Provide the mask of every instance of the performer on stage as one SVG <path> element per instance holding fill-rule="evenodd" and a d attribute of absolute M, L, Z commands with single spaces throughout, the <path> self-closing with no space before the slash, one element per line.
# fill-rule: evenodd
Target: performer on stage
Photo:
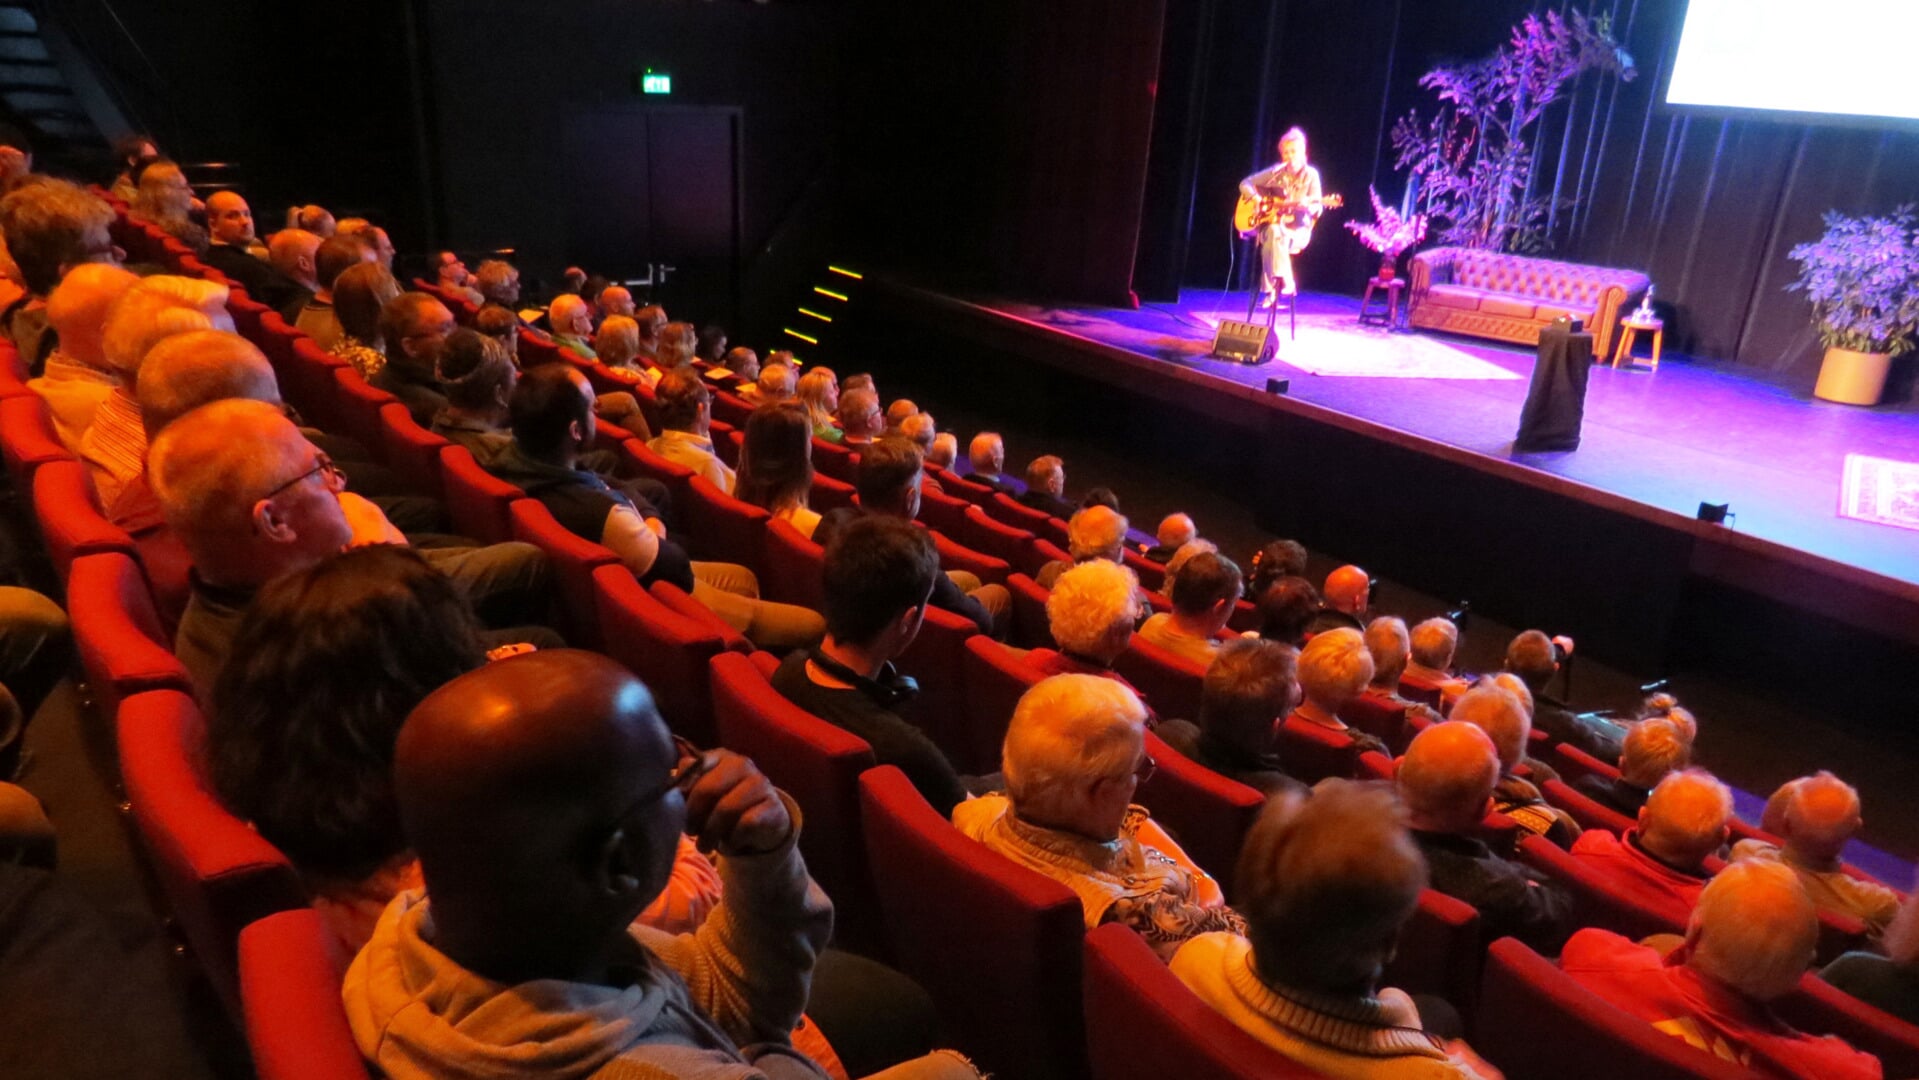
<path fill-rule="evenodd" d="M 1261 260 L 1261 308 L 1272 306 L 1276 289 L 1289 297 L 1297 293 L 1291 259 L 1309 244 L 1313 227 L 1324 209 L 1319 171 L 1307 164 L 1305 133 L 1296 126 L 1284 133 L 1278 141 L 1279 163 L 1248 176 L 1239 184 L 1242 200 L 1277 200 L 1282 208 L 1276 219 L 1257 227 Z"/>

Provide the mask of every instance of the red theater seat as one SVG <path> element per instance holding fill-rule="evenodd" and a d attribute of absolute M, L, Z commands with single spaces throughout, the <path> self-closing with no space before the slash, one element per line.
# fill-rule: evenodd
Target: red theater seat
<path fill-rule="evenodd" d="M 964 733 L 967 721 L 963 661 L 967 640 L 980 631 L 971 620 L 943 609 L 928 607 L 918 637 L 896 661 L 899 669 L 917 680 L 922 691 L 900 710 L 903 717 L 922 729 L 941 748 L 960 748 L 968 745 Z"/>
<path fill-rule="evenodd" d="M 762 595 L 769 599 L 820 610 L 824 602 L 823 573 L 823 549 L 798 531 L 790 522 L 780 519 L 771 519 L 766 527 L 764 557 L 766 573 L 762 579 Z"/>
<path fill-rule="evenodd" d="M 524 496 L 519 488 L 485 472 L 464 447 L 450 444 L 441 450 L 441 469 L 449 517 L 456 533 L 489 544 L 508 541 L 512 531 L 510 505 Z"/>
<path fill-rule="evenodd" d="M 928 469 L 929 473 L 938 481 L 945 492 L 975 504 L 983 506 L 990 501 L 996 490 L 988 486 L 971 481 L 950 470 L 935 466 Z"/>
<path fill-rule="evenodd" d="M 337 431 L 352 438 L 373 453 L 381 453 L 386 441 L 380 414 L 385 406 L 399 402 L 394 395 L 372 386 L 349 365 L 330 369 L 335 385 L 335 405 L 337 413 Z"/>
<path fill-rule="evenodd" d="M 1683 933 L 1690 910 L 1666 898 L 1641 892 L 1607 873 L 1594 861 L 1578 859 L 1538 835 L 1525 835 L 1518 843 L 1518 858 L 1563 885 L 1574 896 L 1575 908 L 1574 925 L 1601 927 L 1636 940 L 1659 933 Z"/>
<path fill-rule="evenodd" d="M 1265 797 L 1256 789 L 1226 777 L 1201 764 L 1189 760 L 1149 731 L 1145 734 L 1146 750 L 1159 766 L 1138 792 L 1138 801 L 1150 809 L 1155 820 L 1168 830 L 1190 857 L 1218 880 L 1228 896 L 1235 896 L 1233 881 L 1240 850 L 1246 834 L 1264 805 Z"/>
<path fill-rule="evenodd" d="M 971 506 L 965 501 L 928 490 L 922 490 L 918 519 L 929 527 L 940 531 L 963 543 L 973 544 L 966 520 L 966 512 Z"/>
<path fill-rule="evenodd" d="M 292 365 L 294 358 L 294 342 L 299 339 L 306 339 L 306 335 L 288 323 L 277 312 L 269 311 L 261 314 L 259 321 L 260 337 L 253 341 L 263 351 L 281 379 L 284 391 L 285 372 Z"/>
<path fill-rule="evenodd" d="M 47 407 L 37 394 L 0 398 L 0 451 L 16 492 L 31 492 L 33 474 L 42 465 L 50 461 L 71 460 L 74 456 L 60 443 Z"/>
<path fill-rule="evenodd" d="M 598 598 L 599 637 L 607 654 L 627 666 L 649 686 L 663 716 L 671 728 L 704 747 L 717 743 L 707 662 L 726 648 L 722 638 L 704 624 L 694 622 L 667 607 L 641 586 L 624 565 L 604 565 L 593 571 L 593 586 Z"/>
<path fill-rule="evenodd" d="M 1413 915 L 1402 930 L 1393 961 L 1386 966 L 1383 983 L 1413 993 L 1428 993 L 1443 997 L 1470 1017 L 1477 997 L 1483 953 L 1478 912 L 1472 906 L 1447 895 L 1428 889 L 1422 891 Z"/>
<path fill-rule="evenodd" d="M 1785 1021 L 1806 1032 L 1837 1035 L 1856 1048 L 1870 1052 L 1882 1060 L 1887 1076 L 1908 1077 L 1919 1076 L 1919 1027 L 1841 991 L 1811 972 L 1802 978 L 1798 989 L 1773 1004 L 1774 1011 Z"/>
<path fill-rule="evenodd" d="M 1287 1059 L 1229 1021 L 1182 984 L 1136 932 L 1122 925 L 1106 924 L 1085 935 L 1083 1000 L 1092 1074 L 1103 1080 L 1288 1080 L 1321 1075 Z"/>
<path fill-rule="evenodd" d="M 809 507 L 816 512 L 824 514 L 836 509 L 855 507 L 856 492 L 851 484 L 816 472 L 812 482 L 809 497 Z"/>
<path fill-rule="evenodd" d="M 716 388 L 713 393 L 712 410 L 713 417 L 742 429 L 753 412 L 754 407 L 736 394 Z"/>
<path fill-rule="evenodd" d="M 718 636 L 724 649 L 744 653 L 753 653 L 754 647 L 744 636 L 710 609 L 674 584 L 664 581 L 655 581 L 647 587 L 649 593 L 663 605 L 709 633 Z"/>
<path fill-rule="evenodd" d="M 190 675 L 172 652 L 146 582 L 132 557 L 115 551 L 81 556 L 72 563 L 67 585 L 67 607 L 78 616 L 73 621 L 74 644 L 102 715 L 111 715 L 123 699 L 145 691 L 166 689 L 193 693 Z"/>
<path fill-rule="evenodd" d="M 1156 712 L 1163 718 L 1197 718 L 1205 669 L 1199 665 L 1153 645 L 1135 634 L 1129 646 L 1114 662 L 1115 670 L 1138 689 L 1153 705 Z"/>
<path fill-rule="evenodd" d="M 1603 762 L 1574 745 L 1562 742 L 1554 745 L 1552 752 L 1557 760 L 1557 770 L 1567 782 L 1571 783 L 1586 775 L 1596 775 L 1608 780 L 1619 779 L 1620 773 L 1615 764 Z"/>
<path fill-rule="evenodd" d="M 1022 695 L 1044 677 L 1001 644 L 982 634 L 967 638 L 961 660 L 961 679 L 966 697 L 966 714 L 960 746 L 941 747 L 962 773 L 983 774 L 999 771 L 1002 745 L 1015 707 Z"/>
<path fill-rule="evenodd" d="M 534 499 L 526 498 L 510 503 L 509 510 L 513 539 L 533 544 L 545 552 L 554 568 L 564 614 L 563 635 L 570 644 L 582 648 L 600 650 L 602 643 L 599 615 L 599 592 L 593 575 L 604 565 L 624 569 L 615 553 L 602 545 L 586 540 L 559 525 L 544 505 Z"/>
<path fill-rule="evenodd" d="M 859 781 L 866 849 L 873 866 L 883 868 L 875 883 L 892 956 L 902 969 L 929 991 L 959 1045 L 983 1069 L 1001 1076 L 1038 1079 L 1083 1077 L 1086 1071 L 1080 984 L 1084 916 L 1078 898 L 1061 884 L 1015 864 L 963 835 L 931 808 L 897 767 L 870 769 Z"/>
<path fill-rule="evenodd" d="M 1594 800 L 1573 788 L 1562 780 L 1548 780 L 1540 785 L 1541 792 L 1551 805 L 1570 814 L 1582 828 L 1597 828 L 1621 834 L 1637 825 L 1636 820 Z"/>
<path fill-rule="evenodd" d="M 1011 567 L 1027 568 L 1032 566 L 1031 548 L 1034 538 L 1032 534 L 992 519 L 981 508 L 963 503 L 964 509 L 960 526 L 952 535 L 961 542 L 981 553 L 1003 561 Z"/>
<path fill-rule="evenodd" d="M 1379 738 L 1395 753 L 1403 753 L 1411 738 L 1406 719 L 1408 709 L 1369 694 L 1363 694 L 1339 712 L 1340 719 L 1355 728 Z"/>
<path fill-rule="evenodd" d="M 855 483 L 855 466 L 857 454 L 843 446 L 815 437 L 812 443 L 812 458 L 816 471 L 850 484 Z"/>
<path fill-rule="evenodd" d="M 354 1040 L 341 1001 L 341 987 L 348 961 L 320 915 L 309 907 L 272 914 L 244 928 L 238 942 L 239 991 L 247 1039 L 255 1072 L 261 1080 L 368 1080 L 369 1074 Z"/>
<path fill-rule="evenodd" d="M 1049 648 L 1054 646 L 1050 631 L 1050 623 L 1045 606 L 1051 594 L 1024 573 L 1011 574 L 1006 583 L 1011 596 L 1011 610 L 1012 624 L 1007 638 L 1016 645 L 1027 648 Z"/>
<path fill-rule="evenodd" d="M 379 411 L 382 442 L 380 448 L 385 464 L 416 490 L 437 498 L 443 490 L 441 451 L 450 444 L 447 439 L 420 426 L 403 404 L 393 401 L 383 406 Z"/>
<path fill-rule="evenodd" d="M 75 558 L 103 552 L 115 552 L 136 558 L 134 540 L 124 530 L 112 524 L 98 508 L 84 465 L 74 460 L 56 460 L 44 463 L 34 474 L 32 482 L 33 508 L 57 578 L 65 582 Z"/>
<path fill-rule="evenodd" d="M 943 570 L 969 572 L 978 577 L 983 584 L 1003 584 L 1011 571 L 1011 567 L 1005 560 L 999 559 L 960 544 L 939 531 L 933 531 L 933 536 Z"/>
<path fill-rule="evenodd" d="M 995 491 L 988 502 L 981 504 L 981 508 L 999 522 L 1034 536 L 1043 538 L 1063 547 L 1070 546 L 1066 523 L 1044 512 L 1030 508 L 1002 492 Z"/>
<path fill-rule="evenodd" d="M 703 559 L 740 564 L 763 577 L 764 534 L 770 515 L 764 509 L 745 503 L 727 494 L 702 476 L 693 476 L 688 483 L 688 496 L 682 512 L 695 549 Z"/>
<path fill-rule="evenodd" d="M 281 853 L 216 801 L 198 771 L 195 748 L 204 722 L 190 697 L 178 691 L 157 690 L 128 697 L 118 708 L 116 728 L 122 775 L 133 818 L 180 932 L 235 1018 L 240 1015 L 236 955 L 238 936 L 247 925 L 272 913 L 304 907 L 308 899 L 293 869 Z"/>
<path fill-rule="evenodd" d="M 1281 724 L 1279 730 L 1279 753 L 1289 775 L 1310 784 L 1329 777 L 1351 778 L 1357 775 L 1360 753 L 1358 745 L 1350 735 L 1289 715 Z"/>
<path fill-rule="evenodd" d="M 627 438 L 620 443 L 620 451 L 640 475 L 659 481 L 667 486 L 674 508 L 685 508 L 691 500 L 690 484 L 695 474 L 690 468 L 667 459 L 653 451 L 637 438 Z"/>
<path fill-rule="evenodd" d="M 517 339 L 521 358 L 521 369 L 528 369 L 562 359 L 562 351 L 550 336 L 532 327 L 523 325 L 519 330 Z"/>
<path fill-rule="evenodd" d="M 1122 552 L 1123 564 L 1134 570 L 1141 584 L 1148 592 L 1157 594 L 1164 586 L 1166 573 L 1164 565 L 1147 559 L 1141 554 L 1127 545 Z"/>

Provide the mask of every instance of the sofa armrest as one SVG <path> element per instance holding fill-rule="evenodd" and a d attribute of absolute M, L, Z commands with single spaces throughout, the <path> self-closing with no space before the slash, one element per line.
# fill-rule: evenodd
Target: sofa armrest
<path fill-rule="evenodd" d="M 1619 316 L 1629 298 L 1625 286 L 1615 283 L 1606 286 L 1600 291 L 1592 318 L 1591 330 L 1594 338 L 1595 360 L 1603 363 L 1610 359 L 1611 344 L 1618 333 Z"/>
<path fill-rule="evenodd" d="M 1414 255 L 1410 261 L 1411 276 L 1410 287 L 1410 301 L 1416 304 L 1431 285 L 1448 283 L 1452 280 L 1454 264 L 1459 249 L 1448 247 L 1441 247 L 1420 252 Z"/>

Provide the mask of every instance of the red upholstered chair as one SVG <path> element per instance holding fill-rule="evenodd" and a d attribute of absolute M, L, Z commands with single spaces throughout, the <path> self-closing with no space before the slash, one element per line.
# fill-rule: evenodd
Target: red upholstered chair
<path fill-rule="evenodd" d="M 973 543 L 965 518 L 966 512 L 972 505 L 954 497 L 923 489 L 918 519 L 929 527 L 940 531 L 963 543 Z"/>
<path fill-rule="evenodd" d="M 1556 759 L 1556 769 L 1568 783 L 1573 782 L 1586 775 L 1596 775 L 1608 780 L 1618 779 L 1621 774 L 1615 764 L 1603 762 L 1574 745 L 1562 742 L 1555 745 L 1551 751 Z"/>
<path fill-rule="evenodd" d="M 1361 780 L 1375 780 L 1391 782 L 1396 777 L 1396 765 L 1394 760 L 1377 751 L 1366 751 L 1359 756 L 1355 777 Z"/>
<path fill-rule="evenodd" d="M 1665 898 L 1635 890 L 1598 867 L 1594 862 L 1576 858 L 1538 835 L 1525 835 L 1518 842 L 1518 856 L 1524 863 L 1543 872 L 1567 888 L 1575 901 L 1574 925 L 1601 927 L 1636 940 L 1658 933 L 1683 933 L 1689 913 L 1684 905 L 1676 905 Z"/>
<path fill-rule="evenodd" d="M 1205 670 L 1199 665 L 1153 645 L 1135 634 L 1128 648 L 1116 658 L 1113 668 L 1152 702 L 1154 709 L 1162 718 L 1193 718 L 1197 716 Z"/>
<path fill-rule="evenodd" d="M 685 508 L 691 499 L 689 488 L 695 474 L 690 468 L 667 459 L 653 451 L 637 438 L 628 438 L 620 443 L 620 451 L 640 475 L 656 480 L 666 485 L 675 508 Z"/>
<path fill-rule="evenodd" d="M 0 398 L 31 395 L 35 393 L 27 384 L 29 373 L 26 364 L 11 341 L 0 341 Z"/>
<path fill-rule="evenodd" d="M 1357 775 L 1360 752 L 1358 745 L 1350 735 L 1300 718 L 1296 715 L 1288 715 L 1280 724 L 1278 734 L 1279 753 L 1288 774 L 1310 784 L 1329 777 L 1351 778 Z"/>
<path fill-rule="evenodd" d="M 1080 987 L 1084 916 L 1078 899 L 1065 886 L 1016 864 L 968 838 L 935 812 L 896 767 L 869 770 L 859 781 L 866 851 L 873 866 L 882 868 L 875 881 L 886 932 L 896 964 L 930 992 L 959 1047 L 983 1069 L 1000 1076 L 1036 1080 L 1084 1077 L 1086 1069 Z"/>
<path fill-rule="evenodd" d="M 510 503 L 509 514 L 513 539 L 533 544 L 546 553 L 554 569 L 558 584 L 564 621 L 561 628 L 567 641 L 577 647 L 599 650 L 602 644 L 599 616 L 599 593 L 594 580 L 595 571 L 604 566 L 622 567 L 616 554 L 600 544 L 583 539 L 560 525 L 543 504 L 531 497 Z"/>
<path fill-rule="evenodd" d="M 925 731 L 930 739 L 943 748 L 966 746 L 967 702 L 963 663 L 967 640 L 980 631 L 970 619 L 929 605 L 917 638 L 897 660 L 899 670 L 915 678 L 922 691 L 899 711 L 903 717 Z"/>
<path fill-rule="evenodd" d="M 666 581 L 655 581 L 647 587 L 648 592 L 663 605 L 706 631 L 718 636 L 724 649 L 744 653 L 754 653 L 754 646 L 737 630 L 678 586 Z"/>
<path fill-rule="evenodd" d="M 517 337 L 522 369 L 539 366 L 562 358 L 562 351 L 549 335 L 532 327 L 523 325 L 519 330 Z"/>
<path fill-rule="evenodd" d="M 263 351 L 281 379 L 283 392 L 285 391 L 285 373 L 293 361 L 294 341 L 307 336 L 288 323 L 277 312 L 269 311 L 261 315 L 259 321 L 260 337 L 252 340 Z"/>
<path fill-rule="evenodd" d="M 823 575 L 823 548 L 805 537 L 788 520 L 770 519 L 766 526 L 764 556 L 765 574 L 761 577 L 762 595 L 769 599 L 820 610 L 824 602 Z"/>
<path fill-rule="evenodd" d="M 718 419 L 711 419 L 709 435 L 715 449 L 716 455 L 730 468 L 738 469 L 740 451 L 743 443 L 743 432 Z"/>
<path fill-rule="evenodd" d="M 1186 758 L 1150 731 L 1145 736 L 1146 752 L 1156 760 L 1158 768 L 1137 793 L 1137 800 L 1151 810 L 1154 817 L 1201 867 L 1217 879 L 1229 897 L 1236 896 L 1232 883 L 1243 839 L 1266 802 L 1264 794 Z"/>
<path fill-rule="evenodd" d="M 961 677 L 966 697 L 966 717 L 959 746 L 942 747 L 961 773 L 984 774 L 999 771 L 1005 734 L 1017 703 L 1025 691 L 1045 677 L 1027 664 L 1005 646 L 982 634 L 967 638 L 961 660 Z"/>
<path fill-rule="evenodd" d="M 347 431 L 341 392 L 334 378 L 337 371 L 354 370 L 348 362 L 321 351 L 314 342 L 302 333 L 291 339 L 290 360 L 276 372 L 283 399 L 292 404 L 304 422 L 328 431 Z M 376 445 L 367 448 L 377 453 Z"/>
<path fill-rule="evenodd" d="M 1429 706 L 1444 713 L 1442 688 L 1438 685 L 1421 679 L 1415 676 L 1403 675 L 1398 688 L 1401 695 L 1412 701 Z"/>
<path fill-rule="evenodd" d="M 441 450 L 441 471 L 449 517 L 456 533 L 490 545 L 510 539 L 512 529 L 510 511 L 511 503 L 525 496 L 518 487 L 486 473 L 463 446 L 449 444 Z"/>
<path fill-rule="evenodd" d="M 976 483 L 961 476 L 953 471 L 935 466 L 927 470 L 939 482 L 946 493 L 956 496 L 974 504 L 983 506 L 990 501 L 996 490 L 986 485 Z"/>
<path fill-rule="evenodd" d="M 961 504 L 964 508 L 959 528 L 950 534 L 962 543 L 984 554 L 1006 562 L 1009 567 L 1028 567 L 1031 563 L 1030 549 L 1035 538 L 1032 534 L 995 520 L 979 507 L 969 504 Z"/>
<path fill-rule="evenodd" d="M 855 463 L 858 457 L 854 452 L 840 445 L 815 437 L 812 442 L 812 458 L 816 471 L 850 484 L 855 483 Z"/>
<path fill-rule="evenodd" d="M 1774 1012 L 1795 1027 L 1808 1032 L 1837 1035 L 1855 1047 L 1880 1057 L 1888 1076 L 1919 1076 L 1919 1026 L 1886 1012 L 1832 986 L 1812 972 L 1802 978 L 1798 989 L 1773 1003 Z"/>
<path fill-rule="evenodd" d="M 726 493 L 702 476 L 693 476 L 688 483 L 688 496 L 681 513 L 691 540 L 690 546 L 701 558 L 744 565 L 758 575 L 763 573 L 764 534 L 770 515 L 766 510 L 743 502 Z"/>
<path fill-rule="evenodd" d="M 450 444 L 447 439 L 420 426 L 403 404 L 393 400 L 380 409 L 382 443 L 379 450 L 386 464 L 406 482 L 422 493 L 437 497 L 442 493 L 444 485 L 441 469 L 441 451 Z"/>
<path fill-rule="evenodd" d="M 1142 554 L 1128 546 L 1123 548 L 1122 556 L 1124 564 L 1135 571 L 1143 588 L 1152 593 L 1157 593 L 1164 585 L 1166 573 L 1164 565 L 1146 559 Z"/>
<path fill-rule="evenodd" d="M 1011 596 L 1011 611 L 1012 623 L 1007 637 L 1013 644 L 1027 648 L 1053 647 L 1054 643 L 1050 633 L 1050 623 L 1046 610 L 1046 603 L 1051 594 L 1024 573 L 1014 573 L 1008 577 L 1006 584 Z"/>
<path fill-rule="evenodd" d="M 309 907 L 272 914 L 242 929 L 238 944 L 239 993 L 247 1041 L 259 1080 L 370 1080 L 341 1003 L 341 986 L 348 961 L 320 915 Z"/>
<path fill-rule="evenodd" d="M 1030 546 L 1029 557 L 1032 561 L 1030 572 L 1036 576 L 1040 568 L 1050 562 L 1058 561 L 1070 564 L 1074 561 L 1068 550 L 1044 537 L 1036 537 Z"/>
<path fill-rule="evenodd" d="M 1236 633 L 1257 632 L 1263 623 L 1263 618 L 1256 605 L 1245 599 L 1236 601 L 1233 612 L 1228 621 L 1228 630 Z"/>
<path fill-rule="evenodd" d="M 33 508 L 56 575 L 62 582 L 67 579 L 73 561 L 78 557 L 105 552 L 114 552 L 137 558 L 133 539 L 122 529 L 112 524 L 97 506 L 85 466 L 74 460 L 56 460 L 44 463 L 32 476 Z"/>
<path fill-rule="evenodd" d="M 1379 738 L 1395 753 L 1403 753 L 1412 735 L 1406 724 L 1407 709 L 1370 694 L 1363 694 L 1339 712 L 1340 719 L 1351 726 Z"/>
<path fill-rule="evenodd" d="M 33 474 L 42 465 L 50 461 L 69 460 L 73 457 L 59 441 L 48 408 L 37 394 L 0 398 L 0 451 L 16 492 L 31 492 Z"/>
<path fill-rule="evenodd" d="M 372 452 L 379 453 L 383 451 L 385 440 L 380 411 L 387 405 L 397 403 L 398 399 L 386 391 L 373 387 L 349 365 L 330 369 L 336 387 L 337 431 L 354 439 Z"/>
<path fill-rule="evenodd" d="M 186 261 L 193 258 L 192 250 L 186 245 L 168 234 L 161 241 L 159 262 L 171 273 L 183 276 L 200 276 L 186 272 Z"/>
<path fill-rule="evenodd" d="M 833 510 L 855 506 L 856 491 L 851 484 L 816 472 L 813 479 L 809 495 L 809 508 L 823 514 Z"/>
<path fill-rule="evenodd" d="M 1693 1047 L 1591 993 L 1552 963 L 1515 939 L 1505 937 L 1490 946 L 1472 1041 L 1475 1050 L 1497 1064 L 1511 1080 L 1617 1080 L 1748 1080 L 1753 1074 L 1743 1067 Z"/>
<path fill-rule="evenodd" d="M 1443 997 L 1470 1017 L 1477 997 L 1483 954 L 1479 915 L 1471 905 L 1428 888 L 1422 891 L 1413 915 L 1402 930 L 1394 959 L 1385 970 L 1383 982 L 1411 993 L 1429 993 Z"/>
<path fill-rule="evenodd" d="M 1004 584 L 1012 569 L 1006 561 L 989 555 L 958 543 L 943 533 L 936 530 L 932 534 L 939 553 L 941 568 L 947 571 L 962 571 L 974 573 L 983 584 Z"/>
<path fill-rule="evenodd" d="M 714 418 L 743 429 L 753 410 L 754 406 L 733 393 L 715 388 L 713 393 L 712 414 Z"/>
<path fill-rule="evenodd" d="M 116 736 L 124 785 L 134 821 L 181 934 L 234 1017 L 240 1016 L 236 955 L 239 933 L 249 924 L 267 915 L 306 906 L 306 894 L 288 860 L 242 820 L 221 806 L 208 789 L 198 769 L 195 748 L 204 723 L 190 696 L 176 690 L 156 690 L 128 697 L 117 710 Z"/>
<path fill-rule="evenodd" d="M 1551 805 L 1570 814 L 1582 828 L 1597 828 L 1621 834 L 1636 825 L 1636 820 L 1579 792 L 1562 780 L 1549 780 L 1539 785 L 1542 793 Z"/>
<path fill-rule="evenodd" d="M 149 690 L 168 689 L 193 693 L 190 675 L 172 652 L 145 580 L 131 556 L 117 552 L 104 552 L 75 558 L 67 580 L 67 607 L 78 615 L 73 621 L 74 644 L 102 715 L 112 715 L 123 699 Z"/>
<path fill-rule="evenodd" d="M 1084 941 L 1083 999 L 1092 1073 L 1102 1080 L 1167 1080 L 1170 1076 L 1190 1080 L 1305 1080 L 1322 1075 L 1292 1062 L 1228 1020 L 1181 983 L 1134 930 L 1117 924 L 1106 924 L 1086 934 Z"/>
<path fill-rule="evenodd" d="M 1067 524 L 1044 512 L 1027 507 L 1002 492 L 995 491 L 988 502 L 980 504 L 981 508 L 995 520 L 1036 537 L 1044 538 L 1062 547 L 1069 547 Z"/>
<path fill-rule="evenodd" d="M 629 668 L 649 686 L 664 718 L 672 729 L 705 747 L 718 742 L 715 732 L 711 686 L 707 670 L 708 660 L 726 649 L 722 638 L 706 624 L 694 622 L 665 606 L 642 586 L 625 567 L 617 564 L 598 567 L 591 576 L 598 600 L 599 638 L 606 653 Z"/>
<path fill-rule="evenodd" d="M 861 842 L 859 775 L 874 766 L 873 750 L 864 740 L 803 710 L 781 696 L 749 657 L 725 652 L 708 662 L 719 743 L 752 759 L 771 780 L 797 802 L 806 818 L 799 843 L 809 871 L 835 903 L 841 935 L 873 940 L 876 920 L 865 849 Z"/>

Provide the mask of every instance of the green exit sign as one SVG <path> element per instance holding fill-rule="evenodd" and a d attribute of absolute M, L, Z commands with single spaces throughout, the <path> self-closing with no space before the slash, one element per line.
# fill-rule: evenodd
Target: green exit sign
<path fill-rule="evenodd" d="M 672 76 L 668 73 L 659 73 L 648 69 L 639 76 L 640 89 L 642 93 L 652 95 L 665 95 L 672 93 Z"/>

